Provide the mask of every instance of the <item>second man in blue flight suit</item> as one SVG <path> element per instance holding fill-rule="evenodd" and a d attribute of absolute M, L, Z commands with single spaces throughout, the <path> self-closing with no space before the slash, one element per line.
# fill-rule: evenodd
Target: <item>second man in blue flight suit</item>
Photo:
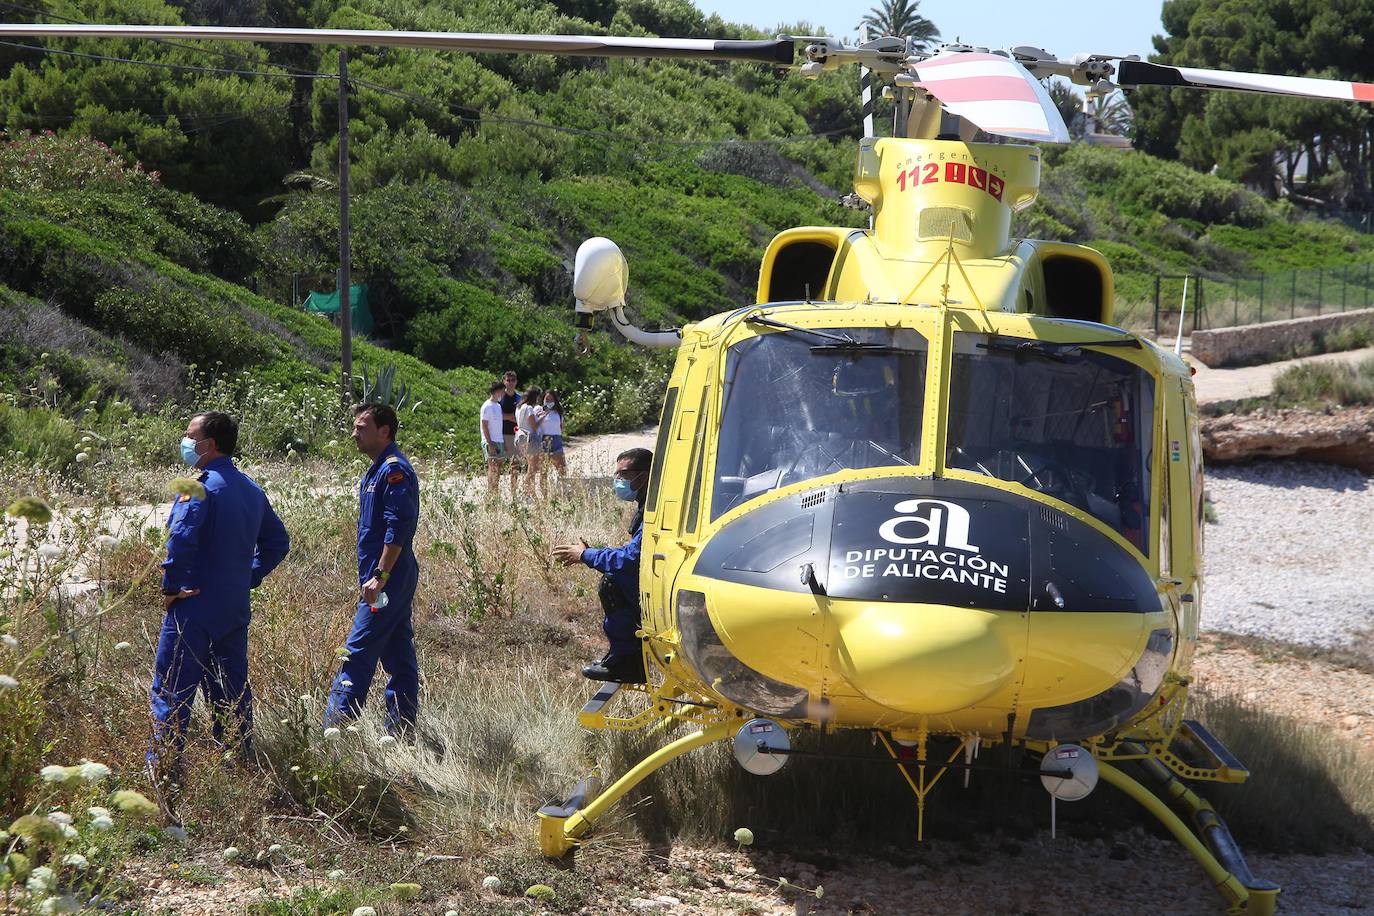
<path fill-rule="evenodd" d="M 398 421 L 393 409 L 380 403 L 355 406 L 352 436 L 359 450 L 373 460 L 360 482 L 357 556 L 360 596 L 346 648 L 348 655 L 332 685 L 325 713 L 326 726 L 358 716 L 367 695 L 379 661 L 389 677 L 385 690 L 388 732 L 405 731 L 414 725 L 418 706 L 419 672 L 412 627 L 412 602 L 418 579 L 418 567 L 412 544 L 418 517 L 420 488 L 413 467 L 395 443 Z"/>
<path fill-rule="evenodd" d="M 613 486 L 618 499 L 637 502 L 637 511 L 629 527 L 632 540 L 618 547 L 590 548 L 584 540 L 580 544 L 556 546 L 553 550 L 553 558 L 565 566 L 581 563 L 604 574 L 598 593 L 604 612 L 603 629 L 609 642 L 609 652 L 599 661 L 584 667 L 582 673 L 590 679 L 626 683 L 645 683 L 645 670 L 640 640 L 636 634 L 641 625 L 641 607 L 639 597 L 639 579 L 644 509 L 653 456 L 647 448 L 632 448 L 618 455 Z"/>

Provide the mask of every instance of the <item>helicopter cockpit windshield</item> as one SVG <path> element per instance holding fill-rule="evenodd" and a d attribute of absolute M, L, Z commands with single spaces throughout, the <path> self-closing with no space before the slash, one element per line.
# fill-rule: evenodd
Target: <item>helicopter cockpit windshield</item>
<path fill-rule="evenodd" d="M 960 332 L 956 335 L 951 380 L 947 465 L 1020 484 L 1085 511 L 1110 526 L 1147 554 L 1154 406 L 1154 381 L 1147 371 L 1125 360 L 1084 348 L 1059 348 L 1009 344 L 1010 338 Z"/>
<path fill-rule="evenodd" d="M 779 324 L 785 330 L 750 338 L 731 347 L 727 357 L 712 517 L 773 489 L 846 469 L 919 464 L 927 365 L 927 341 L 916 331 L 905 328 L 829 328 L 812 331 Z"/>

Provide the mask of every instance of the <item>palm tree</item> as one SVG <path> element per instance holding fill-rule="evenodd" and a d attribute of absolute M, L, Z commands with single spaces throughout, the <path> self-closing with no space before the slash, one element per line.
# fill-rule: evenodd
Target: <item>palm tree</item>
<path fill-rule="evenodd" d="M 1094 117 L 1097 133 L 1125 136 L 1129 134 L 1133 123 L 1133 113 L 1123 93 L 1117 91 L 1108 95 L 1094 97 Z"/>
<path fill-rule="evenodd" d="M 1069 83 L 1057 79 L 1050 81 L 1048 88 L 1048 95 L 1074 137 L 1082 136 L 1083 130 L 1082 103 L 1084 98 L 1076 92 Z"/>
<path fill-rule="evenodd" d="M 871 36 L 893 36 L 913 39 L 915 50 L 925 50 L 940 37 L 938 29 L 932 21 L 920 15 L 918 11 L 920 0 L 885 0 L 873 8 L 861 19 L 861 25 L 867 25 Z"/>

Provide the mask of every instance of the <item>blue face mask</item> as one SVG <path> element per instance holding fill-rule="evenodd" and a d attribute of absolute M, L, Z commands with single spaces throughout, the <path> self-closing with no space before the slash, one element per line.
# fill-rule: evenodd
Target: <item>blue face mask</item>
<path fill-rule="evenodd" d="M 183 437 L 180 443 L 180 451 L 182 459 L 186 465 L 193 467 L 196 465 L 200 457 L 197 452 L 198 442 L 188 437 Z"/>
<path fill-rule="evenodd" d="M 615 478 L 613 482 L 613 489 L 616 497 L 624 501 L 632 501 L 636 499 L 636 492 L 631 485 L 629 481 L 621 478 Z"/>
<path fill-rule="evenodd" d="M 555 402 L 551 401 L 545 401 L 543 406 L 547 410 L 552 410 L 555 406 Z"/>

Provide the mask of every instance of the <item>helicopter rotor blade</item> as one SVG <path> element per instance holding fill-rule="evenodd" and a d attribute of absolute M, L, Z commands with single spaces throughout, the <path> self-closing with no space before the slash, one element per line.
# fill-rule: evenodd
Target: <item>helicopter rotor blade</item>
<path fill-rule="evenodd" d="M 1255 92 L 1347 101 L 1374 102 L 1374 84 L 1316 78 L 1271 75 L 1236 71 L 1226 71 L 1172 66 L 1139 61 L 1121 60 L 1117 68 L 1116 83 L 1125 87 L 1146 86 L 1172 86 L 1208 89 Z"/>
<path fill-rule="evenodd" d="M 976 51 L 952 51 L 910 63 L 921 86 L 940 101 L 949 113 L 965 119 L 988 133 L 1037 142 L 1069 143 L 1071 138 L 1062 117 L 1043 86 L 1019 63 L 1004 56 Z"/>
<path fill-rule="evenodd" d="M 197 39 L 248 42 L 410 47 L 492 53 L 538 53 L 606 57 L 639 57 L 760 61 L 780 65 L 792 65 L 795 51 L 794 40 L 786 37 L 764 41 L 643 38 L 565 35 L 535 35 L 327 29 L 295 29 L 240 27 L 0 23 L 0 37 Z"/>

